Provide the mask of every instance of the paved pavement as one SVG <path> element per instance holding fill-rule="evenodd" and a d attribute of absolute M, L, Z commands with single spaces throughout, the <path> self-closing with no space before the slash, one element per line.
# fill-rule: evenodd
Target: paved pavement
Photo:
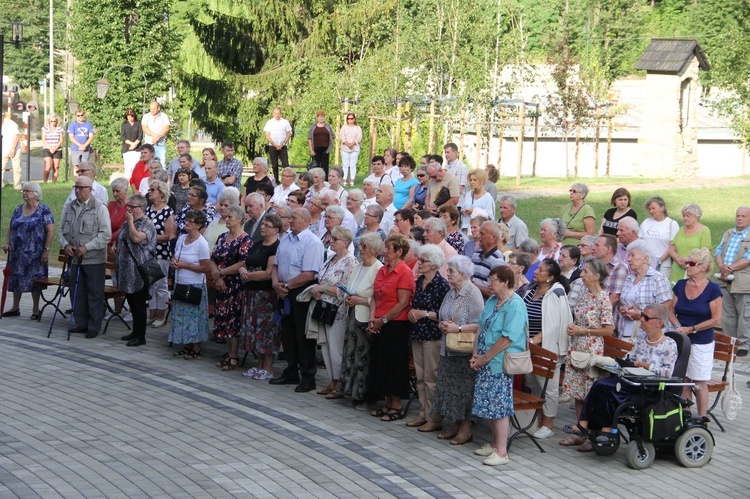
<path fill-rule="evenodd" d="M 238 370 L 225 373 L 214 367 L 225 345 L 207 344 L 203 358 L 192 362 L 173 357 L 167 342 L 167 328 L 149 329 L 145 347 L 128 348 L 118 339 L 126 330 L 116 324 L 104 335 L 88 340 L 78 333 L 66 342 L 67 320 L 56 319 L 50 339 L 46 338 L 53 314 L 48 309 L 40 323 L 29 321 L 30 299 L 24 294 L 21 317 L 0 319 L 0 497 L 359 497 L 748 497 L 748 460 L 750 409 L 746 408 L 734 422 L 726 422 L 727 433 L 716 432 L 716 448 L 712 462 L 700 470 L 682 469 L 672 457 L 660 458 L 648 470 L 637 472 L 626 467 L 623 448 L 613 457 L 600 457 L 557 445 L 561 432 L 543 443 L 544 455 L 525 439 L 513 443 L 510 465 L 498 468 L 485 467 L 471 452 L 487 441 L 490 432 L 482 423 L 475 428 L 473 443 L 456 447 L 406 427 L 404 421 L 385 423 L 364 413 L 312 393 L 296 394 L 290 386 L 277 387 L 243 378 Z M 746 403 L 750 405 L 749 364 L 741 363 L 737 378 Z M 574 411 L 562 403 L 556 427 L 573 420 Z M 327 383 L 325 370 L 318 372 L 319 387 Z"/>

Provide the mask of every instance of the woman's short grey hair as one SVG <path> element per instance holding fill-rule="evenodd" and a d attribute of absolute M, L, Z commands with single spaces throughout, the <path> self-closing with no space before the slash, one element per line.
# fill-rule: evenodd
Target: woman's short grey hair
<path fill-rule="evenodd" d="M 539 245 L 534 239 L 528 238 L 520 243 L 519 250 L 525 253 L 534 254 L 538 254 L 539 250 Z"/>
<path fill-rule="evenodd" d="M 159 180 L 163 182 L 168 182 L 169 180 L 169 176 L 167 172 L 163 169 L 159 169 L 152 173 L 155 175 L 155 180 Z"/>
<path fill-rule="evenodd" d="M 659 196 L 653 196 L 646 201 L 645 206 L 646 210 L 648 211 L 650 204 L 654 203 L 664 210 L 665 217 L 666 216 L 668 216 L 668 213 L 664 199 Z"/>
<path fill-rule="evenodd" d="M 295 169 L 290 167 L 285 167 L 282 171 L 282 175 L 285 174 L 290 175 L 294 175 L 294 176 L 295 181 L 297 177 L 297 173 Z"/>
<path fill-rule="evenodd" d="M 364 234 L 358 238 L 358 242 L 360 249 L 364 247 L 371 251 L 376 255 L 379 255 L 382 251 L 384 246 L 383 241 L 379 235 L 375 233 L 368 233 Z"/>
<path fill-rule="evenodd" d="M 363 185 L 365 184 L 370 185 L 373 189 L 377 189 L 379 186 L 379 181 L 374 179 L 367 179 L 363 181 Z"/>
<path fill-rule="evenodd" d="M 655 303 L 645 306 L 644 311 L 649 317 L 656 318 L 660 319 L 664 324 L 669 324 L 669 312 L 666 306 L 660 303 Z"/>
<path fill-rule="evenodd" d="M 445 261 L 445 255 L 442 249 L 438 246 L 434 244 L 425 244 L 419 248 L 418 252 L 418 256 L 427 260 L 438 268 L 442 267 L 442 266 Z"/>
<path fill-rule="evenodd" d="M 594 245 L 598 237 L 597 235 L 593 235 L 587 234 L 581 238 L 581 240 L 580 244 L 584 245 L 588 247 L 593 248 Z"/>
<path fill-rule="evenodd" d="M 253 160 L 253 164 L 258 163 L 261 167 L 267 171 L 269 168 L 268 163 L 266 159 L 262 157 L 255 157 Z"/>
<path fill-rule="evenodd" d="M 138 193 L 132 195 L 128 197 L 128 204 L 136 206 L 146 207 L 147 205 L 147 201 L 146 199 L 143 195 L 138 192 Z"/>
<path fill-rule="evenodd" d="M 226 213 L 230 213 L 237 218 L 242 221 L 245 217 L 245 213 L 243 209 L 239 204 L 229 206 L 226 210 Z"/>
<path fill-rule="evenodd" d="M 373 205 L 368 206 L 366 210 L 366 214 L 368 212 L 373 216 L 377 218 L 379 224 L 381 222 L 384 215 L 384 211 L 382 207 L 376 204 L 371 204 Z"/>
<path fill-rule="evenodd" d="M 639 239 L 632 242 L 627 248 L 627 254 L 635 253 L 634 252 L 641 256 L 646 257 L 647 263 L 650 264 L 653 257 L 647 245 L 644 241 Z"/>
<path fill-rule="evenodd" d="M 565 223 L 559 218 L 545 218 L 540 223 L 540 227 L 545 228 L 549 231 L 552 232 L 558 242 L 562 241 L 566 228 Z"/>
<path fill-rule="evenodd" d="M 154 157 L 149 164 L 149 169 L 156 168 L 163 168 L 163 166 L 161 162 L 158 158 L 159 157 Z"/>
<path fill-rule="evenodd" d="M 313 177 L 317 176 L 321 177 L 325 182 L 326 178 L 325 169 L 317 167 L 309 170 L 309 172 Z"/>
<path fill-rule="evenodd" d="M 584 198 L 588 195 L 589 191 L 589 189 L 586 184 L 580 183 L 576 183 L 572 184 L 571 189 L 575 189 L 581 192 Z"/>
<path fill-rule="evenodd" d="M 347 246 L 352 243 L 353 235 L 349 229 L 345 227 L 341 226 L 335 226 L 331 231 L 331 235 L 337 238 L 346 242 Z"/>
<path fill-rule="evenodd" d="M 23 189 L 28 189 L 32 190 L 38 202 L 42 200 L 42 195 L 43 195 L 41 186 L 35 182 L 27 182 L 23 184 Z M 127 180 L 126 182 L 126 190 L 127 188 Z"/>
<path fill-rule="evenodd" d="M 584 263 L 585 266 L 588 266 L 591 271 L 598 276 L 600 285 L 603 285 L 605 281 L 609 274 L 606 264 L 601 260 L 594 258 L 587 258 Z"/>
<path fill-rule="evenodd" d="M 339 178 L 343 180 L 345 178 L 343 169 L 340 167 L 335 166 L 330 168 L 329 169 L 329 176 L 331 172 L 335 172 L 338 174 Z"/>
<path fill-rule="evenodd" d="M 120 177 L 113 179 L 110 183 L 110 189 L 117 189 L 121 190 L 126 191 L 128 190 L 129 184 L 128 179 L 124 177 Z"/>
<path fill-rule="evenodd" d="M 224 202 L 230 203 L 230 206 L 235 206 L 240 204 L 240 194 L 238 189 L 231 186 L 229 186 L 224 188 L 217 198 L 217 204 Z M 261 204 L 263 204 L 263 199 L 261 195 Z"/>
<path fill-rule="evenodd" d="M 450 268 L 452 266 L 454 269 L 465 277 L 470 279 L 474 274 L 474 264 L 469 257 L 462 255 L 456 255 L 447 260 L 447 264 Z"/>
<path fill-rule="evenodd" d="M 348 194 L 348 199 L 352 200 L 354 202 L 361 204 L 364 199 L 364 194 L 362 190 L 357 188 L 358 189 L 351 189 Z"/>
<path fill-rule="evenodd" d="M 443 238 L 447 237 L 447 226 L 444 220 L 440 218 L 430 218 L 425 221 L 424 225 L 425 229 L 429 228 L 433 231 L 441 233 Z"/>
<path fill-rule="evenodd" d="M 339 206 L 328 206 L 325 210 L 326 215 L 327 215 L 331 216 L 340 220 L 344 220 L 344 213 L 343 209 Z"/>
<path fill-rule="evenodd" d="M 525 274 L 529 270 L 531 263 L 531 254 L 521 251 L 513 252 L 508 256 L 509 262 L 514 259 L 516 264 L 522 267 L 522 273 Z"/>
<path fill-rule="evenodd" d="M 683 216 L 689 214 L 693 216 L 699 220 L 702 216 L 703 212 L 699 205 L 694 203 L 690 203 L 682 208 L 681 212 Z"/>

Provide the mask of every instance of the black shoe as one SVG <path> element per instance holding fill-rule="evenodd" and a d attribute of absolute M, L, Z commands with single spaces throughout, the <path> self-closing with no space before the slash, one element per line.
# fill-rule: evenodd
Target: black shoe
<path fill-rule="evenodd" d="M 745 346 L 741 346 L 737 351 L 737 357 L 744 357 L 748 355 L 748 348 Z"/>
<path fill-rule="evenodd" d="M 132 338 L 126 345 L 126 346 L 131 347 L 135 347 L 139 346 L 144 345 L 146 344 L 146 340 L 143 338 Z"/>
<path fill-rule="evenodd" d="M 120 339 L 123 341 L 129 341 L 135 338 L 136 338 L 133 333 L 130 333 L 130 334 L 122 336 Z"/>
<path fill-rule="evenodd" d="M 4 312 L 2 313 L 2 317 L 11 317 L 20 316 L 20 309 L 18 309 L 14 311 L 10 311 Z"/>
<path fill-rule="evenodd" d="M 96 331 L 91 330 L 86 333 L 85 338 L 89 339 L 97 337 L 99 333 Z"/>
<path fill-rule="evenodd" d="M 272 378 L 269 382 L 269 384 L 276 385 L 284 385 L 299 384 L 299 380 L 292 379 L 284 377 L 283 375 L 275 378 Z"/>
<path fill-rule="evenodd" d="M 69 333 L 85 333 L 88 331 L 86 327 L 75 327 L 73 328 L 68 330 Z"/>
<path fill-rule="evenodd" d="M 67 309 L 66 309 L 64 313 L 67 314 L 71 314 L 73 311 L 73 309 L 71 308 Z"/>
<path fill-rule="evenodd" d="M 294 391 L 298 393 L 303 393 L 311 391 L 315 389 L 316 387 L 314 383 L 301 383 L 297 387 L 296 386 Z"/>

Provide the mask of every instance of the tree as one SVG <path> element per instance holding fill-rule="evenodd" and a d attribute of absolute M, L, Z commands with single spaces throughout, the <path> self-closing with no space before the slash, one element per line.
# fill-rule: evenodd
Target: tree
<path fill-rule="evenodd" d="M 171 85 L 171 73 L 178 43 L 177 38 L 169 26 L 168 15 L 169 0 L 77 0 L 73 6 L 72 19 L 71 50 L 77 62 L 74 74 L 73 95 L 87 113 L 98 133 L 94 143 L 105 161 L 120 161 L 120 143 L 119 134 L 124 112 L 127 108 L 132 108 L 138 113 L 143 112 L 144 81 L 140 73 L 122 65 L 136 66 L 143 73 L 148 83 L 146 101 L 167 96 Z M 98 100 L 94 82 L 102 77 L 106 70 L 111 87 L 105 100 Z M 174 124 L 171 133 L 177 132 Z M 168 101 L 164 109 L 169 110 Z"/>

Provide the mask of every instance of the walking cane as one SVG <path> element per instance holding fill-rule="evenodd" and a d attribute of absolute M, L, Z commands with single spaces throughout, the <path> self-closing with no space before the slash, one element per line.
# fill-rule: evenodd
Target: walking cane
<path fill-rule="evenodd" d="M 65 286 L 69 283 L 70 275 L 70 267 L 68 263 L 67 270 L 65 264 L 62 270 L 59 293 L 57 303 L 50 326 L 48 332 L 47 338 L 51 337 L 51 334 L 58 312 L 60 309 L 61 300 L 65 293 Z M 69 284 L 67 288 L 70 288 Z"/>
<path fill-rule="evenodd" d="M 81 264 L 81 259 L 82 258 L 78 257 L 77 262 L 76 269 L 77 267 L 75 283 L 72 289 L 73 294 L 72 303 L 72 308 L 69 320 L 68 336 L 67 339 L 69 342 L 73 327 L 73 321 L 75 310 L 77 295 L 79 280 Z"/>

